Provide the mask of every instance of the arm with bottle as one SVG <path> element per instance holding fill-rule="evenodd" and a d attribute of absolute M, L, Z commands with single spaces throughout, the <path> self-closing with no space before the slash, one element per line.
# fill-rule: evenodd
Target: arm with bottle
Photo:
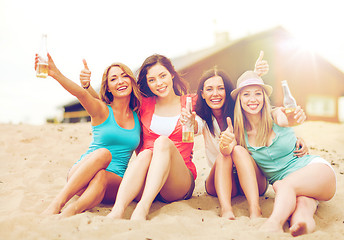
<path fill-rule="evenodd" d="M 78 98 L 81 104 L 90 115 L 92 118 L 97 117 L 102 118 L 106 110 L 106 105 L 100 100 L 95 98 L 84 89 L 74 82 L 63 75 L 60 71 L 56 66 L 52 58 L 49 53 L 47 54 L 48 62 L 47 60 L 48 66 L 48 76 L 50 76 L 60 83 L 61 86 L 66 89 L 69 93 Z M 37 69 L 40 60 L 38 54 L 36 54 L 35 61 L 35 69 Z"/>
<path fill-rule="evenodd" d="M 287 91 L 291 98 L 288 95 L 284 101 L 284 107 L 277 107 L 272 110 L 273 120 L 280 126 L 285 127 L 289 127 L 294 125 L 301 124 L 306 120 L 306 116 L 303 110 L 299 105 L 298 107 L 295 100 L 291 94 L 288 86 L 287 86 L 288 90 Z M 266 60 L 263 60 L 264 52 L 260 50 L 260 54 L 256 62 L 254 71 L 260 76 L 265 75 L 269 70 L 269 66 Z M 297 137 L 296 148 L 293 155 L 300 157 L 304 155 L 309 153 L 308 148 L 305 142 L 301 137 Z M 287 85 L 286 80 L 283 84 Z"/>
<path fill-rule="evenodd" d="M 306 120 L 306 116 L 303 110 L 300 106 L 298 106 L 295 99 L 292 95 L 286 80 L 282 80 L 282 87 L 284 96 L 283 101 L 283 107 L 277 108 L 273 111 L 273 117 L 276 124 L 283 127 L 290 127 L 295 126 L 301 124 Z"/>
<path fill-rule="evenodd" d="M 187 108 L 182 108 L 181 113 L 181 117 L 180 122 L 181 120 L 182 125 L 186 125 L 189 121 L 193 127 L 194 131 L 194 134 L 197 134 L 198 132 L 199 124 L 197 120 L 196 119 L 196 112 L 188 110 Z"/>
<path fill-rule="evenodd" d="M 182 116 L 181 121 L 183 126 L 182 127 L 182 141 L 185 142 L 194 142 L 195 128 L 196 123 L 195 118 L 195 112 L 192 111 L 192 97 L 186 97 L 186 101 L 185 108 L 182 108 L 181 115 Z M 196 128 L 199 126 L 197 124 L 197 127 Z"/>

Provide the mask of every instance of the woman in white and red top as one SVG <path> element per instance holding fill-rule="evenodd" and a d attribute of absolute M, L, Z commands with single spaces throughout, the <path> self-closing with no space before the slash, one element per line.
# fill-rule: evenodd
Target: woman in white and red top
<path fill-rule="evenodd" d="M 186 85 L 174 68 L 170 60 L 162 55 L 152 55 L 145 60 L 140 69 L 138 80 L 139 87 L 144 96 L 142 102 L 140 113 L 142 125 L 142 144 L 140 152 L 135 160 L 129 164 L 118 192 L 115 204 L 111 212 L 108 216 L 114 218 L 122 218 L 126 207 L 135 199 L 139 201 L 130 219 L 146 219 L 152 203 L 155 199 L 168 203 L 175 201 L 187 199 L 191 197 L 194 189 L 196 176 L 196 170 L 195 166 L 191 160 L 193 143 L 186 143 L 182 142 L 182 126 L 180 121 L 181 109 L 185 106 L 187 89 Z"/>

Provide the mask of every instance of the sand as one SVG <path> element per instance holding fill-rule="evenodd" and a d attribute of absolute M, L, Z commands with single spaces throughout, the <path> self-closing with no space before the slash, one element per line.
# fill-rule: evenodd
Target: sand
<path fill-rule="evenodd" d="M 270 185 L 267 193 L 259 199 L 263 213 L 263 218 L 250 220 L 248 216 L 248 206 L 245 198 L 241 196 L 233 199 L 233 206 L 236 220 L 230 221 L 219 217 L 220 206 L 217 198 L 209 196 L 205 193 L 204 181 L 209 171 L 204 154 L 204 145 L 202 135 L 195 138 L 194 159 L 198 172 L 195 190 L 192 199 L 168 204 L 157 202 L 153 204 L 147 221 L 128 221 L 136 203 L 131 203 L 126 212 L 126 220 L 112 220 L 105 217 L 110 211 L 113 205 L 100 205 L 81 214 L 64 219 L 58 219 L 54 217 L 44 217 L 39 215 L 65 184 L 68 170 L 72 165 L 86 150 L 91 140 L 91 130 L 89 122 L 76 124 L 48 124 L 39 126 L 25 125 L 0 124 L 0 239 L 121 239 L 253 239 L 289 239 L 293 238 L 288 232 L 288 224 L 285 225 L 285 233 L 262 233 L 257 229 L 271 213 L 274 199 L 274 193 Z M 344 188 L 344 124 L 340 124 L 320 122 L 307 122 L 302 125 L 294 128 L 297 134 L 305 139 L 310 149 L 310 153 L 320 155 L 331 163 L 337 175 L 337 192 L 334 198 L 329 201 L 320 203 L 315 216 L 317 227 L 314 233 L 298 237 L 298 239 L 344 239 Z M 75 201 L 76 197 L 71 200 Z"/>

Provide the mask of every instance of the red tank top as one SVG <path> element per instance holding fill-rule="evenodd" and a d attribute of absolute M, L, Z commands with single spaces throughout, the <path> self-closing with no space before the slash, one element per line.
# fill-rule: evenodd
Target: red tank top
<path fill-rule="evenodd" d="M 143 136 L 143 143 L 142 147 L 140 151 L 147 149 L 153 150 L 155 140 L 160 136 L 151 130 L 150 127 L 155 108 L 156 101 L 156 97 L 149 97 L 147 98 L 143 97 L 140 112 L 142 126 Z M 192 152 L 194 143 L 186 143 L 182 142 L 182 125 L 179 120 L 174 130 L 168 137 L 175 145 L 183 158 L 185 163 L 187 167 L 192 173 L 195 180 L 197 176 L 196 168 L 192 160 Z M 183 107 L 185 107 L 186 101 L 186 97 L 189 96 L 193 97 L 193 110 L 195 105 L 196 99 L 196 95 L 184 95 L 180 97 L 181 105 Z"/>

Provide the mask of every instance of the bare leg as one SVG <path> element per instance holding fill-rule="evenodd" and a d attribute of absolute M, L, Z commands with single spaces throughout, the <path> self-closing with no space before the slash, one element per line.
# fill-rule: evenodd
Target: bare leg
<path fill-rule="evenodd" d="M 314 232 L 315 228 L 314 214 L 317 208 L 317 203 L 315 202 L 317 201 L 312 198 L 304 197 L 305 196 L 301 196 L 297 198 L 296 208 L 294 212 L 291 217 L 290 224 L 291 225 L 290 230 L 291 235 L 295 237 L 300 235 Z"/>
<path fill-rule="evenodd" d="M 191 185 L 191 180 L 189 171 L 184 162 L 182 157 L 172 141 L 166 137 L 161 136 L 155 141 L 154 145 L 153 156 L 149 168 L 143 193 L 141 199 L 137 205 L 131 217 L 132 220 L 141 220 L 146 219 L 153 201 L 159 192 L 166 200 L 171 201 L 181 199 L 188 191 Z"/>
<path fill-rule="evenodd" d="M 232 160 L 230 156 L 226 157 L 221 154 L 219 154 L 212 168 L 206 181 L 206 189 L 209 194 L 218 197 L 221 208 L 221 212 L 220 216 L 227 219 L 234 220 L 235 218 L 231 204 L 231 197 L 237 195 L 237 189 L 233 178 L 232 171 Z"/>
<path fill-rule="evenodd" d="M 271 215 L 266 222 L 262 226 L 260 230 L 274 232 L 282 232 L 284 223 L 285 223 L 289 216 L 293 214 L 296 209 L 296 200 L 297 196 L 305 196 L 319 200 L 328 200 L 332 198 L 335 192 L 336 186 L 336 180 L 333 172 L 327 165 L 320 163 L 316 163 L 314 164 L 308 165 L 296 171 L 280 181 L 276 181 L 273 186 L 276 193 L 273 211 Z M 300 208 L 298 211 L 302 211 Z"/>
<path fill-rule="evenodd" d="M 121 177 L 111 172 L 107 172 L 106 170 L 101 170 L 93 178 L 88 185 L 86 189 L 80 197 L 74 202 L 64 209 L 63 209 L 61 213 L 61 217 L 66 217 L 71 216 L 92 208 L 96 206 L 103 201 L 106 192 L 109 191 L 114 194 L 113 189 L 117 189 L 121 182 Z M 115 195 L 112 198 L 114 201 Z"/>
<path fill-rule="evenodd" d="M 152 154 L 151 150 L 144 150 L 138 154 L 136 158 L 129 165 L 125 173 L 117 194 L 116 200 L 111 212 L 107 216 L 111 218 L 118 219 L 124 218 L 123 217 L 126 207 L 137 197 L 144 185 L 149 165 L 150 165 Z"/>
<path fill-rule="evenodd" d="M 235 146 L 232 153 L 233 160 L 237 170 L 239 179 L 240 185 L 247 199 L 249 205 L 250 217 L 251 218 L 261 217 L 262 213 L 261 214 L 261 209 L 259 203 L 259 194 L 256 175 L 254 166 L 252 163 L 252 158 L 249 154 L 246 149 L 240 146 Z"/>
<path fill-rule="evenodd" d="M 43 213 L 43 214 L 48 215 L 55 214 L 59 214 L 61 210 L 68 201 L 76 194 L 86 187 L 96 174 L 101 170 L 105 170 L 111 161 L 111 153 L 106 149 L 98 149 L 87 156 L 77 164 L 73 166 L 69 173 L 69 177 L 68 181 L 64 187 L 56 197 L 53 201 Z"/>

